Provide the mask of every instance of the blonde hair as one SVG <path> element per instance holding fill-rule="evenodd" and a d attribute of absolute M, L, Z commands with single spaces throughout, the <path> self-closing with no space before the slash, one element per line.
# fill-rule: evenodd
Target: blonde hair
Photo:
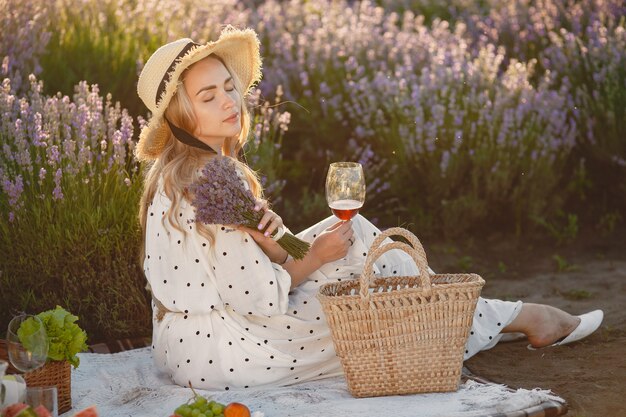
<path fill-rule="evenodd" d="M 150 164 L 144 182 L 144 188 L 139 207 L 139 219 L 143 234 L 140 252 L 140 264 L 144 262 L 147 218 L 148 209 L 156 193 L 161 177 L 163 181 L 163 190 L 165 194 L 171 201 L 171 206 L 162 219 L 164 227 L 166 218 L 170 226 L 181 232 L 186 238 L 187 232 L 176 215 L 183 199 L 190 203 L 192 198 L 188 190 L 189 186 L 198 179 L 200 175 L 199 170 L 209 157 L 213 157 L 208 152 L 184 144 L 177 140 L 170 130 L 168 140 L 160 156 Z M 209 55 L 206 59 L 210 58 L 217 59 L 224 65 L 233 78 L 235 89 L 241 94 L 241 122 L 242 128 L 238 136 L 225 139 L 221 153 L 236 160 L 239 167 L 246 176 L 252 192 L 257 198 L 262 198 L 262 188 L 257 174 L 245 164 L 237 160 L 237 156 L 247 140 L 250 128 L 250 115 L 244 101 L 244 93 L 239 79 L 217 55 Z M 186 74 L 193 64 L 181 74 L 176 92 L 164 114 L 170 122 L 188 132 L 195 132 L 197 125 L 192 104 L 183 85 Z M 214 248 L 215 236 L 207 226 L 198 222 L 196 226 L 199 233 L 209 241 Z"/>

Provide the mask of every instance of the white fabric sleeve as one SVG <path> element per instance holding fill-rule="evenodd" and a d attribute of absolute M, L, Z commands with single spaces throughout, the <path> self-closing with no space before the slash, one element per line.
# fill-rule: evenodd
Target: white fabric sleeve
<path fill-rule="evenodd" d="M 243 315 L 263 315 L 268 316 L 285 314 L 288 306 L 288 296 L 291 285 L 291 275 L 280 265 L 272 262 L 248 233 L 223 226 L 216 226 L 215 241 L 215 247 L 210 249 L 207 245 L 207 259 L 210 266 L 209 273 L 213 275 L 214 281 L 223 303 Z"/>
<path fill-rule="evenodd" d="M 146 256 L 144 260 L 144 271 L 155 297 L 170 311 L 185 314 L 205 314 L 215 309 L 222 309 L 227 305 L 241 315 L 249 314 L 269 316 L 286 313 L 288 304 L 288 295 L 291 284 L 291 277 L 280 265 L 272 263 L 261 249 L 247 233 L 223 226 L 215 225 L 207 226 L 215 238 L 215 248 L 198 230 L 194 223 L 195 215 L 192 205 L 182 201 L 175 215 L 186 233 L 171 227 L 168 220 L 163 217 L 172 204 L 160 188 L 149 208 L 146 237 Z"/>

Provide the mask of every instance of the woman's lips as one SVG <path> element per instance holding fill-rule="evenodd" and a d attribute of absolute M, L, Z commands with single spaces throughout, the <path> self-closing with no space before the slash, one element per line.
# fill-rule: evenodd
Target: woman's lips
<path fill-rule="evenodd" d="M 239 117 L 239 113 L 236 113 L 232 115 L 231 116 L 224 120 L 224 122 L 229 123 L 233 123 L 237 121 L 238 121 Z"/>

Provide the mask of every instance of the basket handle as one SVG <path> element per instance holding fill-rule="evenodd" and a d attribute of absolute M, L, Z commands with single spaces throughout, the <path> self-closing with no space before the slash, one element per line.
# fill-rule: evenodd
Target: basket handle
<path fill-rule="evenodd" d="M 386 238 L 393 236 L 400 236 L 405 238 L 410 244 L 414 248 L 423 251 L 423 248 L 418 238 L 412 233 L 406 229 L 399 227 L 393 227 L 383 231 L 375 238 L 370 247 L 370 251 L 374 251 L 376 249 L 381 245 Z"/>
<path fill-rule="evenodd" d="M 413 248 L 419 252 L 421 257 L 423 257 L 426 271 L 429 271 L 426 253 L 421 243 L 417 237 L 412 233 L 406 229 L 399 227 L 393 227 L 381 232 L 381 234 L 375 238 L 370 247 L 369 251 L 372 252 L 378 248 L 383 242 L 387 238 L 393 236 L 400 236 L 405 238 Z M 418 264 L 421 270 L 422 265 Z"/>
<path fill-rule="evenodd" d="M 364 271 L 359 277 L 360 287 L 360 298 L 368 302 L 370 297 L 369 288 L 373 281 L 374 275 L 373 268 L 373 264 L 376 259 L 389 250 L 400 249 L 410 255 L 418 267 L 420 272 L 420 281 L 426 296 L 430 296 L 432 292 L 430 277 L 428 271 L 426 256 L 422 246 L 414 235 L 413 238 L 417 241 L 418 247 L 416 248 L 402 242 L 395 241 L 376 248 L 373 252 L 369 252 L 365 262 Z"/>

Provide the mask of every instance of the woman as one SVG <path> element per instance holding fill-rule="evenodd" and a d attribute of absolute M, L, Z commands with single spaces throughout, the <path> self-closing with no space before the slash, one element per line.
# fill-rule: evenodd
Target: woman
<path fill-rule="evenodd" d="M 261 78 L 259 43 L 254 31 L 227 27 L 216 42 L 199 45 L 186 38 L 163 46 L 154 53 L 143 69 L 138 82 L 138 94 L 152 113 L 149 123 L 143 128 L 136 151 L 138 159 L 151 162 L 139 211 L 145 246 L 142 251 L 144 270 L 153 294 L 153 352 L 156 365 L 180 385 L 209 389 L 287 384 L 342 374 L 321 308 L 315 296 L 321 284 L 350 277 L 362 271 L 366 253 L 379 230 L 360 215 L 345 224 L 330 217 L 297 235 L 312 244 L 304 260 L 295 261 L 268 236 L 283 224 L 282 219 L 263 202 L 260 183 L 254 172 L 242 162 L 237 162 L 241 177 L 259 200 L 256 209 L 265 211 L 257 230 L 223 225 L 204 225 L 196 223 L 188 188 L 199 176 L 201 168 L 209 159 L 220 155 L 236 159 L 248 135 L 250 118 L 244 103 L 245 94 Z M 504 333 L 523 332 L 534 347 L 569 343 L 591 334 L 601 324 L 602 312 L 597 311 L 576 317 L 550 306 L 482 299 L 478 303 L 464 358 L 494 346 Z M 391 251 L 381 256 L 375 264 L 375 271 L 385 275 L 416 275 L 418 270 L 407 254 Z M 350 262 L 340 262 L 347 254 Z"/>

